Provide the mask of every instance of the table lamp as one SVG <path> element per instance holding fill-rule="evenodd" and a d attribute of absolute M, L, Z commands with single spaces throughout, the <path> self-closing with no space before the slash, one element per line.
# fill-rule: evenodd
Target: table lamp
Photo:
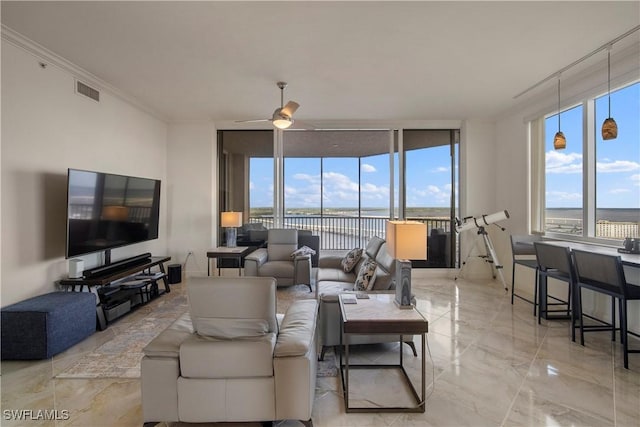
<path fill-rule="evenodd" d="M 232 211 L 228 212 L 221 212 L 221 227 L 226 228 L 226 247 L 236 247 L 237 231 L 236 227 L 242 226 L 242 212 L 237 212 Z"/>
<path fill-rule="evenodd" d="M 387 249 L 390 255 L 396 259 L 396 269 L 395 276 L 396 292 L 394 302 L 401 308 L 412 308 L 411 297 L 411 263 L 409 260 L 427 260 L 427 235 L 426 224 L 415 221 L 387 221 L 386 226 L 386 235 Z"/>

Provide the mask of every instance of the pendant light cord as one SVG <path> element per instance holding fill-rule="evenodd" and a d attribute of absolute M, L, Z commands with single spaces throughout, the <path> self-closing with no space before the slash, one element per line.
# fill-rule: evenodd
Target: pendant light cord
<path fill-rule="evenodd" d="M 560 117 L 561 113 L 560 108 L 560 74 L 558 74 L 558 115 L 558 131 L 559 133 L 561 129 L 560 122 Z"/>
<path fill-rule="evenodd" d="M 608 117 L 611 118 L 611 108 L 610 89 L 611 84 L 610 71 L 610 60 L 611 46 L 609 46 L 607 52 L 608 50 Z"/>
<path fill-rule="evenodd" d="M 513 97 L 514 100 L 538 87 L 551 80 L 556 76 L 583 62 L 591 57 L 596 54 L 612 46 L 619 41 L 631 35 L 640 30 L 640 25 L 638 25 L 621 35 L 601 46 L 579 59 L 575 61 L 561 69 L 551 74 L 542 80 L 514 96 Z"/>

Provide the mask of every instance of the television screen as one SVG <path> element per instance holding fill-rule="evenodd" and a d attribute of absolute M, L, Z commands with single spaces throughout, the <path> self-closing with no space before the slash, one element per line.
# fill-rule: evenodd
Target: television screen
<path fill-rule="evenodd" d="M 76 256 L 101 251 L 158 238 L 160 184 L 159 180 L 72 169 L 68 169 L 66 257 L 70 258 Z"/>

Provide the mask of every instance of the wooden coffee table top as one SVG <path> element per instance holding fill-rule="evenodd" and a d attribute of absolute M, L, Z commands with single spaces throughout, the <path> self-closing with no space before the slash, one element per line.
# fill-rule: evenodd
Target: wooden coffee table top
<path fill-rule="evenodd" d="M 357 304 L 344 304 L 342 293 L 339 297 L 344 331 L 345 333 L 368 334 L 382 333 L 405 334 L 419 334 L 428 332 L 428 322 L 416 308 L 407 309 L 401 309 L 394 302 L 395 294 L 369 294 L 370 299 L 357 299 Z"/>

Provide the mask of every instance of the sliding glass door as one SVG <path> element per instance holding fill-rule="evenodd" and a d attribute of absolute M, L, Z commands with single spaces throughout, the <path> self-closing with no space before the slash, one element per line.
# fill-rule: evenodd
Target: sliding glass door
<path fill-rule="evenodd" d="M 455 130 L 335 130 L 331 131 L 285 131 L 281 138 L 270 131 L 219 131 L 222 150 L 220 154 L 220 210 L 243 210 L 246 222 L 259 223 L 268 228 L 277 225 L 308 230 L 321 237 L 321 248 L 327 250 L 363 247 L 373 235 L 385 238 L 385 222 L 390 219 L 407 219 L 425 222 L 428 228 L 428 261 L 414 263 L 416 267 L 455 267 L 457 260 L 456 241 L 452 226 L 457 212 L 458 142 L 459 132 Z M 273 153 L 282 153 L 282 159 L 274 158 Z"/>

